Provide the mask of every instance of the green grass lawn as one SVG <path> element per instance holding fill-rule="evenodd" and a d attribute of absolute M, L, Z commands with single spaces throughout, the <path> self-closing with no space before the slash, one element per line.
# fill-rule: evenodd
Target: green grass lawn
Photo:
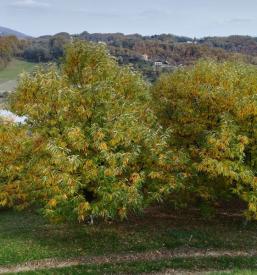
<path fill-rule="evenodd" d="M 49 223 L 33 211 L 19 213 L 11 211 L 0 211 L 0 265 L 7 265 L 48 258 L 66 258 L 80 256 L 106 255 L 116 253 L 127 253 L 140 252 L 163 248 L 168 249 L 190 249 L 197 248 L 223 250 L 251 250 L 256 249 L 257 241 L 257 223 L 249 223 L 245 225 L 242 218 L 220 216 L 210 221 L 206 221 L 200 217 L 198 213 L 182 213 L 158 209 L 153 209 L 144 216 L 131 217 L 128 221 L 107 224 L 99 222 L 94 225 L 72 225 L 64 224 L 54 225 Z M 121 271 L 126 267 L 128 271 L 132 268 L 155 270 L 161 267 L 172 268 L 187 268 L 191 269 L 197 268 L 211 268 L 216 266 L 208 263 L 212 260 L 205 259 L 201 260 L 194 259 L 177 260 L 163 261 L 153 263 L 140 263 L 128 265 L 121 264 L 114 267 Z M 223 257 L 217 260 L 221 270 L 240 268 L 250 269 L 257 266 L 257 258 L 238 258 L 227 260 Z M 104 271 L 100 268 L 114 269 L 113 265 L 99 267 L 89 266 L 67 268 L 63 274 L 74 274 L 73 271 L 82 270 L 80 274 L 87 274 L 86 270 L 95 269 Z"/>
<path fill-rule="evenodd" d="M 24 61 L 23 60 L 13 59 L 4 70 L 0 70 L 0 84 L 2 84 L 8 81 L 17 79 L 18 75 L 24 71 L 31 72 L 35 66 L 37 64 L 33 63 Z"/>

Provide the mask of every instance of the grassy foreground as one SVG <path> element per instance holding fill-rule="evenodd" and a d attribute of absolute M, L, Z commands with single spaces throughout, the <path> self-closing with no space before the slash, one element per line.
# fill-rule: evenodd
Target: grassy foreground
<path fill-rule="evenodd" d="M 2 84 L 5 82 L 12 80 L 16 80 L 18 75 L 24 71 L 31 72 L 35 66 L 35 63 L 28 62 L 16 59 L 13 59 L 8 65 L 6 68 L 0 71 L 0 84 Z"/>
<path fill-rule="evenodd" d="M 255 250 L 257 243 L 257 223 L 244 224 L 242 219 L 238 217 L 220 215 L 215 219 L 208 221 L 203 220 L 197 212 L 189 213 L 176 213 L 153 208 L 143 217 L 131 217 L 129 221 L 106 224 L 99 222 L 94 225 L 69 225 L 65 224 L 55 225 L 50 224 L 34 212 L 19 213 L 11 211 L 0 211 L 0 266 L 21 263 L 28 261 L 50 258 L 71 258 L 79 256 L 119 254 L 150 251 L 157 249 L 199 249 L 233 250 L 237 251 L 246 250 Z M 143 272 L 157 271 L 167 268 L 189 270 L 224 270 L 243 269 L 252 270 L 257 269 L 257 257 L 220 257 L 218 258 L 195 258 L 163 260 L 156 262 L 137 262 L 129 264 L 117 264 L 91 265 L 66 268 L 58 271 L 54 270 L 33 272 L 27 274 L 98 274 L 120 272 L 138 273 Z M 246 272 L 241 274 L 255 274 Z"/>
<path fill-rule="evenodd" d="M 176 270 L 182 274 L 186 271 L 196 272 L 199 271 L 205 271 L 212 275 L 231 274 L 240 274 L 244 275 L 257 274 L 257 268 L 255 272 L 254 270 L 250 268 L 257 265 L 257 258 L 240 258 L 238 257 L 234 258 L 222 257 L 217 259 L 209 258 L 204 258 L 176 259 L 163 261 L 143 262 L 139 262 L 123 264 L 119 264 L 111 265 L 113 264 L 93 265 L 79 266 L 67 268 L 55 269 L 18 273 L 19 274 L 36 274 L 41 275 L 45 274 L 49 275 L 54 274 L 113 274 L 136 274 L 153 272 L 170 271 L 170 272 Z M 221 270 L 220 272 L 212 271 L 210 270 Z M 232 267 L 235 270 L 229 271 Z"/>

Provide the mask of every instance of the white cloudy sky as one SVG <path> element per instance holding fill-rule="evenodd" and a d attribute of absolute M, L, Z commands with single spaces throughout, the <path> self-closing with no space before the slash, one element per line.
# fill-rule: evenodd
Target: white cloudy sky
<path fill-rule="evenodd" d="M 73 33 L 79 33 L 85 30 L 92 32 L 116 32 L 150 34 L 163 33 L 170 33 L 194 37 L 198 37 L 220 35 L 240 34 L 257 36 L 257 0 L 145 0 L 0 0 L 0 26 L 10 27 L 33 36 L 56 33 L 62 31 Z"/>

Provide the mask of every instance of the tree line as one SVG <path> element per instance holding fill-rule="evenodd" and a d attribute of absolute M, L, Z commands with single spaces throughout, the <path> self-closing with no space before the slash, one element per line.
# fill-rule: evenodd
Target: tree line
<path fill-rule="evenodd" d="M 0 36 L 0 70 L 6 67 L 8 63 L 9 63 L 14 56 L 19 57 L 23 56 L 23 52 L 26 47 L 27 42 L 23 40 L 18 40 L 15 36 L 11 36 L 3 37 Z"/>
<path fill-rule="evenodd" d="M 251 64 L 257 64 L 257 39 L 252 37 L 244 36 L 216 37 L 208 37 L 201 39 L 195 39 L 166 34 L 149 36 L 142 36 L 138 34 L 130 35 L 125 35 L 121 33 L 105 34 L 98 33 L 92 34 L 85 32 L 78 35 L 71 35 L 67 33 L 60 33 L 52 36 L 48 35 L 37 38 L 17 41 L 14 43 L 24 45 L 19 49 L 18 53 L 14 52 L 11 55 L 7 52 L 2 52 L 2 67 L 7 63 L 11 56 L 16 55 L 32 62 L 59 62 L 64 55 L 64 50 L 65 46 L 75 40 L 91 41 L 97 43 L 105 43 L 111 54 L 116 57 L 119 63 L 123 65 L 131 65 L 137 70 L 141 71 L 148 80 L 154 81 L 158 78 L 160 71 L 156 71 L 153 65 L 155 61 L 160 61 L 169 64 L 171 69 L 180 66 L 185 66 L 195 64 L 198 60 L 209 58 L 219 61 L 232 60 L 239 60 Z M 8 44 L 8 51 L 12 51 L 12 45 Z M 0 41 L 0 45 L 5 48 L 4 43 Z"/>
<path fill-rule="evenodd" d="M 137 69 L 143 72 L 145 76 L 151 79 L 156 79 L 158 75 L 154 75 L 153 68 L 154 61 L 162 61 L 174 66 L 194 64 L 198 59 L 211 58 L 217 60 L 235 60 L 239 59 L 252 64 L 256 64 L 256 52 L 257 47 L 254 46 L 257 42 L 252 38 L 237 36 L 239 37 L 228 37 L 226 41 L 225 38 L 207 38 L 199 40 L 194 40 L 190 38 L 170 35 L 140 36 L 140 35 L 106 34 L 90 34 L 85 32 L 79 35 L 70 35 L 67 33 L 60 33 L 53 36 L 44 36 L 30 40 L 28 45 L 22 55 L 26 60 L 36 62 L 42 62 L 57 61 L 63 56 L 65 45 L 76 39 L 90 41 L 100 43 L 105 43 L 112 55 L 116 57 L 119 62 L 124 65 L 132 64 Z M 148 56 L 146 61 L 143 56 Z"/>

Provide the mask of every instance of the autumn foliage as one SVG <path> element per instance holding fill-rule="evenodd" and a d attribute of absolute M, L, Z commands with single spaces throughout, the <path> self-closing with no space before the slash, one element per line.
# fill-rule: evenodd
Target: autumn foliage
<path fill-rule="evenodd" d="M 257 218 L 257 156 L 256 152 L 257 136 L 256 126 L 257 118 L 257 71 L 256 67 L 243 64 L 227 63 L 221 64 L 209 61 L 199 63 L 192 68 L 179 70 L 173 74 L 161 77 L 154 89 L 155 105 L 160 121 L 165 128 L 171 129 L 170 147 L 174 147 L 187 153 L 190 160 L 188 170 L 191 176 L 185 186 L 190 198 L 200 199 L 206 202 L 213 203 L 236 196 L 248 204 L 247 218 Z"/>
<path fill-rule="evenodd" d="M 90 217 L 100 217 L 105 219 L 124 218 L 131 212 L 139 212 L 149 205 L 167 200 L 175 202 L 183 198 L 189 205 L 199 199 L 212 203 L 235 196 L 248 203 L 247 217 L 256 218 L 257 183 L 255 174 L 257 162 L 255 150 L 256 146 L 256 136 L 255 123 L 257 112 L 256 94 L 257 80 L 257 70 L 253 67 L 230 63 L 219 64 L 210 62 L 203 62 L 190 69 L 182 69 L 170 75 L 163 76 L 153 88 L 153 95 L 148 84 L 143 81 L 140 75 L 128 68 L 118 66 L 116 61 L 109 55 L 104 46 L 91 43 L 76 42 L 68 46 L 62 67 L 40 68 L 31 75 L 27 74 L 22 75 L 18 88 L 11 98 L 11 110 L 17 114 L 27 116 L 27 123 L 22 126 L 2 122 L 0 128 L 0 206 L 5 207 L 12 207 L 20 209 L 34 205 L 53 221 L 70 220 L 84 221 Z"/>
<path fill-rule="evenodd" d="M 28 175 L 22 178 L 18 172 L 15 180 L 2 181 L 1 193 L 3 198 L 1 202 L 3 206 L 12 206 L 11 202 L 7 201 L 5 197 L 17 195 L 17 190 L 10 187 L 19 182 L 18 191 L 25 194 L 21 199 L 12 200 L 14 206 L 21 208 L 35 202 L 43 208 L 46 215 L 56 222 L 62 219 L 76 219 L 83 221 L 90 215 L 94 217 L 113 218 L 118 217 L 125 218 L 128 212 L 141 210 L 151 202 L 160 200 L 163 194 L 167 193 L 176 188 L 177 182 L 176 178 L 178 162 L 174 166 L 170 159 L 178 154 L 169 151 L 167 147 L 167 136 L 162 132 L 150 107 L 150 99 L 149 88 L 139 75 L 127 68 L 119 67 L 114 59 L 107 52 L 104 46 L 77 42 L 68 48 L 63 66 L 60 70 L 53 66 L 46 70 L 40 69 L 32 75 L 24 75 L 11 101 L 12 110 L 18 114 L 27 116 L 28 135 L 23 138 L 32 142 L 30 155 L 26 154 L 27 148 L 20 147 L 22 157 L 13 164 L 18 171 L 20 165 Z M 23 140 L 16 136 L 14 128 L 13 136 L 18 145 Z M 170 173 L 162 173 L 166 168 Z M 15 161 L 18 156 L 12 156 Z"/>
<path fill-rule="evenodd" d="M 0 70 L 4 69 L 10 60 L 15 56 L 19 57 L 26 46 L 27 42 L 22 40 L 17 39 L 15 36 L 8 36 L 6 37 L 0 36 Z"/>

